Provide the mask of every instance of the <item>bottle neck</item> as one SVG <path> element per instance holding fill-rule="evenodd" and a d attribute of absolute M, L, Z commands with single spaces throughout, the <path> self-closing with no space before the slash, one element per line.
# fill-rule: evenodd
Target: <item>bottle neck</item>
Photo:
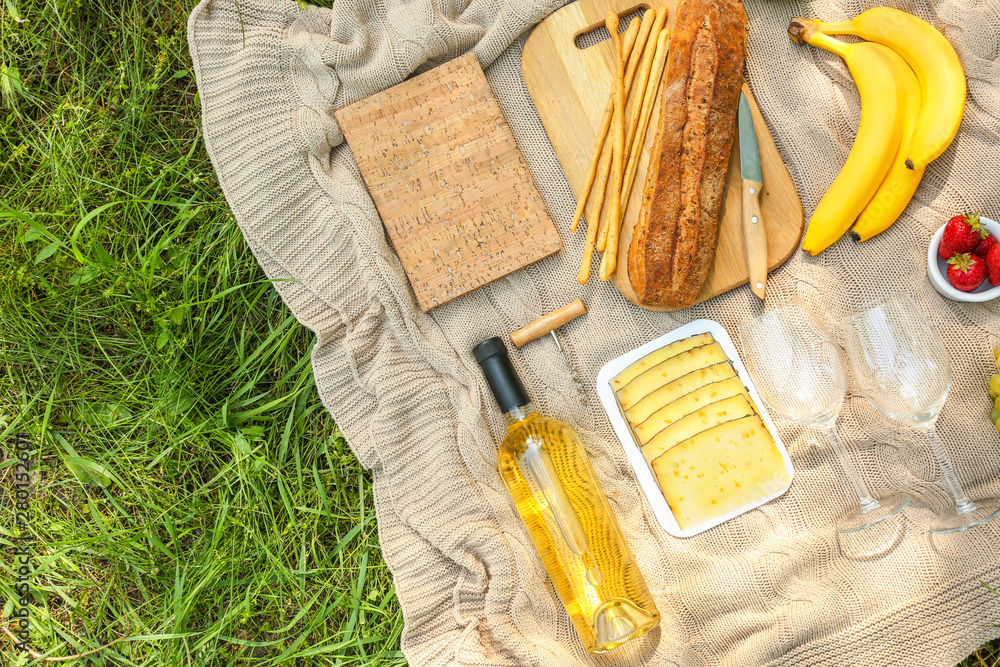
<path fill-rule="evenodd" d="M 537 411 L 534 407 L 532 403 L 529 402 L 513 408 L 504 414 L 508 428 L 527 419 L 529 416 L 536 415 Z"/>

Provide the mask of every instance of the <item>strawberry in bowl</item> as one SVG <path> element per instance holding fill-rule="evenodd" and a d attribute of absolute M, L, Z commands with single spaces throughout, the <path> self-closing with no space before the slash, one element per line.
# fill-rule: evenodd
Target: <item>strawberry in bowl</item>
<path fill-rule="evenodd" d="M 939 243 L 939 256 L 946 260 L 957 254 L 973 252 L 984 236 L 990 236 L 988 231 L 983 228 L 980 214 L 963 213 L 952 217 L 945 226 L 943 235 Z"/>
<path fill-rule="evenodd" d="M 954 254 L 948 261 L 947 278 L 951 285 L 962 292 L 973 292 L 981 286 L 987 277 L 987 273 L 985 260 L 972 253 Z"/>
<path fill-rule="evenodd" d="M 983 237 L 972 251 L 974 254 L 984 259 L 986 259 L 991 249 L 998 244 L 996 237 L 988 232 L 987 231 Z"/>
<path fill-rule="evenodd" d="M 995 287 L 1000 285 L 1000 243 L 995 243 L 990 249 L 985 258 L 985 262 L 988 274 L 990 285 Z"/>
<path fill-rule="evenodd" d="M 934 288 L 943 296 L 952 300 L 971 302 L 985 302 L 1000 296 L 1000 223 L 977 214 L 964 214 L 954 216 L 934 234 L 929 245 L 927 275 Z"/>

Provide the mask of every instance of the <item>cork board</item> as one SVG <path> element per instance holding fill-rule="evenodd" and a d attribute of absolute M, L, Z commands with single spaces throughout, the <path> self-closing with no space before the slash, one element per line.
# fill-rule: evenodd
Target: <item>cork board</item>
<path fill-rule="evenodd" d="M 475 55 L 470 53 L 336 112 L 338 120 L 421 307 L 425 312 L 555 252 L 562 246 L 557 231 L 547 213 L 530 174 Z"/>

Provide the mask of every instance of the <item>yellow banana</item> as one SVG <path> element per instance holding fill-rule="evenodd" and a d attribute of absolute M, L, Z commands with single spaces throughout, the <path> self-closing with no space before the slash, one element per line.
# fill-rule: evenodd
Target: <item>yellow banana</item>
<path fill-rule="evenodd" d="M 928 23 L 908 13 L 887 7 L 879 7 L 865 11 L 851 21 L 831 23 L 815 22 L 819 31 L 828 34 L 849 34 L 886 45 L 898 53 L 910 66 L 916 75 L 924 94 L 919 124 L 914 133 L 905 165 L 913 170 L 925 166 L 943 152 L 952 141 L 961 123 L 966 99 L 966 81 L 962 65 L 952 46 L 942 34 Z"/>
<path fill-rule="evenodd" d="M 845 233 L 871 199 L 887 173 L 901 141 L 903 113 L 902 89 L 897 83 L 884 46 L 868 42 L 848 44 L 815 30 L 814 22 L 793 19 L 787 32 L 796 43 L 806 43 L 834 53 L 844 59 L 858 87 L 861 100 L 861 120 L 854 144 L 844 165 L 813 213 L 803 243 L 803 250 L 815 255 L 830 246 Z"/>
<path fill-rule="evenodd" d="M 905 166 L 904 161 L 910 148 L 920 115 L 922 103 L 922 92 L 916 76 L 907 63 L 896 53 L 890 50 L 886 54 L 898 84 L 902 87 L 904 106 L 901 143 L 887 174 L 872 199 L 861 213 L 851 230 L 857 240 L 864 241 L 885 230 L 899 218 L 912 198 L 926 169 L 920 165 L 911 170 Z"/>

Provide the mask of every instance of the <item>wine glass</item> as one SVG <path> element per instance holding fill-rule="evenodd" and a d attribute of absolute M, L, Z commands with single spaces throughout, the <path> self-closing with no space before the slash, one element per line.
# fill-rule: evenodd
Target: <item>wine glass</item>
<path fill-rule="evenodd" d="M 763 399 L 771 409 L 793 422 L 821 432 L 833 447 L 849 480 L 859 498 L 859 507 L 840 520 L 836 526 L 837 532 L 850 533 L 870 527 L 897 514 L 909 504 L 911 497 L 902 491 L 880 499 L 871 494 L 850 458 L 837 432 L 836 421 L 843 404 L 847 387 L 847 370 L 842 352 L 823 325 L 801 304 L 792 302 L 740 325 L 739 330 L 743 348 L 750 372 Z"/>
<path fill-rule="evenodd" d="M 893 420 L 912 425 L 924 432 L 955 501 L 955 507 L 937 514 L 929 529 L 936 533 L 955 533 L 1000 516 L 1000 503 L 995 499 L 973 502 L 966 496 L 936 430 L 936 422 L 950 389 L 950 364 L 944 343 L 908 294 L 897 292 L 873 307 L 845 320 L 845 343 L 848 357 L 862 393 L 872 406 Z"/>

